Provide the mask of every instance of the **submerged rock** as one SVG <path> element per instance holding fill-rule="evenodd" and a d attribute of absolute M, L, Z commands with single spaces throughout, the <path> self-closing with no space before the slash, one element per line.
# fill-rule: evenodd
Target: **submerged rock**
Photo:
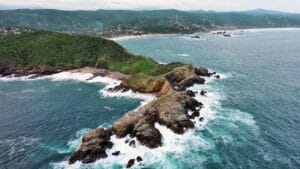
<path fill-rule="evenodd" d="M 129 142 L 129 146 L 134 147 L 135 147 L 135 140 L 132 140 Z"/>
<path fill-rule="evenodd" d="M 126 168 L 130 168 L 134 165 L 135 161 L 135 159 L 130 159 L 127 164 L 126 167 Z"/>
<path fill-rule="evenodd" d="M 186 93 L 187 95 L 191 97 L 195 97 L 196 92 L 195 92 L 191 90 L 187 90 Z"/>
<path fill-rule="evenodd" d="M 111 154 L 115 156 L 116 156 L 120 155 L 120 151 L 116 151 Z"/>
<path fill-rule="evenodd" d="M 201 90 L 200 95 L 205 96 L 206 96 L 207 91 Z"/>
<path fill-rule="evenodd" d="M 144 160 L 139 156 L 138 155 L 136 159 L 138 161 L 136 162 L 140 162 Z"/>

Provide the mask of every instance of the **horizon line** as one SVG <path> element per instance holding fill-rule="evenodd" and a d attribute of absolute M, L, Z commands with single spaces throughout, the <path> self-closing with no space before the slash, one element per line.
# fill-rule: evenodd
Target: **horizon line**
<path fill-rule="evenodd" d="M 219 13 L 226 12 L 252 12 L 250 11 L 256 12 L 254 11 L 263 12 L 270 12 L 283 13 L 296 14 L 300 14 L 299 12 L 284 11 L 268 9 L 264 8 L 257 8 L 241 10 L 213 10 L 195 9 L 185 9 L 167 8 L 148 8 L 150 9 L 144 8 L 145 9 L 141 8 L 134 9 L 136 8 L 128 9 L 119 8 L 111 9 L 100 8 L 98 9 L 64 9 L 52 8 L 34 7 L 5 7 L 3 8 L 0 4 L 0 11 L 9 10 L 49 10 L 68 11 L 97 11 L 101 10 L 120 11 L 155 11 L 172 10 L 186 12 L 200 11 L 207 12 L 221 12 Z"/>

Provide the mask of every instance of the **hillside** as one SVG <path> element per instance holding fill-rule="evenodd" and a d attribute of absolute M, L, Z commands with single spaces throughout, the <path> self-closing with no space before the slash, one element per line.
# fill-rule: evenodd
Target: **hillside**
<path fill-rule="evenodd" d="M 258 11 L 232 12 L 195 11 L 162 10 L 140 11 L 118 10 L 77 11 L 50 10 L 46 9 L 34 10 L 21 9 L 19 10 L 0 10 L 0 26 L 5 27 L 23 27 L 37 29 L 43 29 L 55 31 L 59 31 L 81 33 L 106 36 L 111 36 L 121 34 L 159 33 L 189 33 L 199 31 L 206 31 L 214 29 L 227 28 L 251 28 L 274 27 L 300 27 L 300 15 L 287 13 Z"/>
<path fill-rule="evenodd" d="M 26 32 L 19 34 L 10 34 L 6 36 L 0 37 L 0 65 L 5 65 L 5 67 L 15 68 L 24 69 L 22 68 L 31 69 L 40 65 L 52 70 L 66 70 L 85 67 L 88 66 L 98 68 L 104 68 L 112 71 L 116 71 L 127 74 L 137 74 L 142 73 L 146 75 L 159 75 L 167 72 L 178 66 L 183 65 L 180 63 L 174 63 L 167 65 L 162 65 L 147 57 L 134 55 L 126 51 L 123 47 L 112 41 L 98 37 L 92 37 L 84 35 L 71 35 L 63 33 L 58 33 L 46 31 L 37 31 L 33 32 Z"/>

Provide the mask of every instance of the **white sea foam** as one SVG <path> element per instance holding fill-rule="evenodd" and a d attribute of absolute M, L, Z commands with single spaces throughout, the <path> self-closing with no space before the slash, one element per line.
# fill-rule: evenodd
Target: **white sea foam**
<path fill-rule="evenodd" d="M 178 54 L 178 56 L 186 57 L 190 57 L 192 55 L 185 53 L 181 53 L 183 54 Z"/>
<path fill-rule="evenodd" d="M 0 81 L 22 81 L 37 80 L 34 78 L 32 78 L 36 75 L 34 74 L 26 76 L 15 77 L 17 76 L 14 75 L 6 76 L 4 77 L 0 76 Z"/>
<path fill-rule="evenodd" d="M 48 76 L 42 77 L 45 78 L 52 79 L 54 81 L 62 81 L 67 80 L 82 81 L 84 82 L 93 77 L 93 74 L 91 73 L 76 73 L 66 72 L 63 72 L 59 73 Z"/>
<path fill-rule="evenodd" d="M 0 139 L 0 145 L 2 145 L 9 148 L 7 154 L 9 158 L 14 158 L 19 155 L 20 152 L 24 151 L 27 146 L 30 146 L 35 144 L 38 143 L 39 139 L 39 138 L 34 138 L 21 136 L 14 139 Z"/>
<path fill-rule="evenodd" d="M 113 88 L 117 85 L 114 84 L 109 84 L 111 85 L 108 85 L 104 88 L 99 91 L 102 96 L 105 97 L 114 97 L 119 98 L 123 97 L 128 98 L 140 99 L 141 101 L 140 106 L 137 108 L 135 110 L 145 105 L 150 102 L 156 98 L 156 96 L 151 94 L 144 94 L 136 92 L 134 92 L 131 90 L 125 91 L 127 92 L 117 91 L 113 91 L 113 92 L 108 90 L 108 89 Z"/>

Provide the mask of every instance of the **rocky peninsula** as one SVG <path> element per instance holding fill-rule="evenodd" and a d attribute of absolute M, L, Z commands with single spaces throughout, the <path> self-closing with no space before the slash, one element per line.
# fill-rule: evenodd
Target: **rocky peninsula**
<path fill-rule="evenodd" d="M 112 136 L 119 138 L 130 136 L 131 140 L 125 141 L 130 145 L 135 146 L 135 139 L 146 148 L 153 149 L 163 146 L 162 138 L 164 137 L 160 131 L 155 127 L 157 123 L 166 127 L 178 134 L 182 134 L 186 131 L 194 127 L 193 119 L 203 120 L 200 116 L 203 105 L 194 98 L 196 91 L 191 91 L 186 89 L 196 84 L 204 84 L 206 80 L 202 77 L 221 78 L 215 72 L 211 73 L 206 68 L 202 67 L 196 68 L 191 65 L 178 62 L 166 64 L 160 64 L 150 58 L 132 54 L 116 43 L 106 39 L 81 35 L 73 35 L 43 31 L 36 32 L 28 32 L 17 35 L 8 35 L 0 39 L 0 76 L 22 76 L 35 74 L 32 78 L 39 76 L 48 75 L 66 71 L 77 73 L 89 73 L 93 74 L 92 79 L 98 76 L 107 77 L 119 80 L 120 84 L 112 88 L 107 89 L 111 92 L 124 92 L 130 90 L 134 92 L 156 95 L 156 99 L 143 106 L 136 111 L 127 113 L 121 119 L 117 121 L 109 128 L 97 128 L 92 130 L 82 138 L 81 144 L 79 148 L 69 159 L 69 165 L 79 161 L 83 163 L 91 163 L 104 158 L 108 158 L 107 150 L 112 148 L 115 143 L 111 140 Z M 127 168 L 133 166 L 135 162 L 139 162 L 143 160 L 139 155 L 137 157 L 128 161 Z M 111 154 L 117 156 L 123 152 L 117 151 Z M 201 91 L 201 95 L 205 95 L 205 91 Z"/>
<path fill-rule="evenodd" d="M 154 149 L 160 146 L 163 146 L 162 141 L 163 136 L 157 128 L 155 128 L 155 122 L 165 126 L 173 131 L 174 133 L 181 134 L 190 129 L 194 128 L 194 124 L 191 119 L 199 118 L 200 122 L 204 118 L 200 118 L 200 111 L 203 106 L 203 104 L 194 98 L 196 91 L 186 90 L 189 87 L 195 84 L 205 84 L 204 76 L 210 77 L 217 73 L 210 73 L 205 67 L 195 68 L 191 65 L 184 65 L 173 70 L 159 77 L 153 77 L 138 75 L 129 76 L 121 82 L 122 83 L 114 88 L 107 89 L 111 92 L 131 90 L 135 92 L 156 94 L 157 98 L 144 106 L 133 112 L 129 112 L 116 122 L 109 128 L 97 128 L 92 130 L 82 138 L 81 144 L 78 150 L 69 158 L 69 163 L 72 164 L 79 160 L 83 163 L 91 163 L 103 158 L 109 158 L 106 150 L 112 148 L 114 144 L 111 138 L 114 134 L 118 138 L 123 138 L 129 135 L 131 139 L 126 141 L 130 146 L 136 144 L 134 138 L 147 148 Z M 127 166 L 129 168 L 136 162 L 143 160 L 139 155 L 134 159 L 129 159 Z M 112 155 L 117 156 L 122 152 L 117 151 L 112 153 Z M 190 114 L 187 112 L 193 112 Z"/>

